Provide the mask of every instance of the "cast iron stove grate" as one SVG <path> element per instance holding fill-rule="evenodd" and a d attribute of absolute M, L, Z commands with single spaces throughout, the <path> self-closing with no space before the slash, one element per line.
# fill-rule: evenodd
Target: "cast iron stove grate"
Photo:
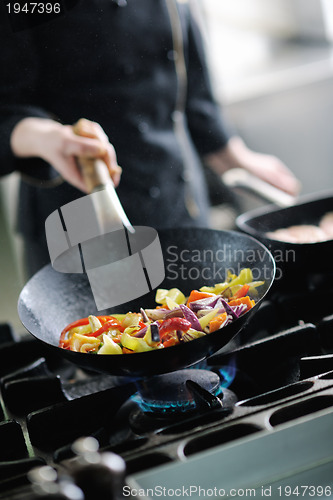
<path fill-rule="evenodd" d="M 222 405 L 200 405 L 196 411 L 185 411 L 175 416 L 145 414 L 133 395 L 137 392 L 138 383 L 127 379 L 84 372 L 47 350 L 41 343 L 29 337 L 18 338 L 8 325 L 0 325 L 0 366 L 1 388 L 0 429 L 0 498 L 19 499 L 39 498 L 32 488 L 27 474 L 33 467 L 49 464 L 61 474 L 67 474 L 74 459 L 73 444 L 81 436 L 93 436 L 98 440 L 101 453 L 110 451 L 119 454 L 126 462 L 128 475 L 154 469 L 163 464 L 177 464 L 210 449 L 239 442 L 244 438 L 273 433 L 283 424 L 296 422 L 302 417 L 314 417 L 321 412 L 333 412 L 333 289 L 327 280 L 313 289 L 307 285 L 284 291 L 279 290 L 266 301 L 245 330 L 239 334 L 235 342 L 223 349 L 196 368 L 209 370 L 220 379 L 222 386 L 233 370 L 233 380 L 223 394 L 212 396 L 222 399 Z"/>

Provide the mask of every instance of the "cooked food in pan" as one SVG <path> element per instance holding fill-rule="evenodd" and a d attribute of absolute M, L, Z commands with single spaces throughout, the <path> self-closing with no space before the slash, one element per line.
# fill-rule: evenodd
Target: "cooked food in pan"
<path fill-rule="evenodd" d="M 273 239 L 291 243 L 313 243 L 325 241 L 333 239 L 333 212 L 329 212 L 321 219 L 318 226 L 314 225 L 297 225 L 279 229 L 266 233 L 267 236 Z"/>
<path fill-rule="evenodd" d="M 211 287 L 204 286 L 199 290 L 192 290 L 188 298 L 178 289 L 158 289 L 156 295 L 156 301 L 159 305 L 154 309 L 142 309 L 138 312 L 131 312 L 109 316 L 91 316 L 80 319 L 66 326 L 62 332 L 60 338 L 59 347 L 77 352 L 101 354 L 127 354 L 162 349 L 201 337 L 223 328 L 243 314 L 254 306 L 257 293 L 256 287 L 263 285 L 264 281 L 253 281 L 252 269 L 246 268 L 241 270 L 238 276 L 228 273 L 226 281 Z"/>
<path fill-rule="evenodd" d="M 294 226 L 291 226 L 287 228 L 283 228 L 270 232 L 266 232 L 267 236 L 276 240 L 292 243 L 312 243 L 324 241 L 328 239 L 323 230 L 320 229 L 320 227 L 312 225 L 298 225 Z"/>

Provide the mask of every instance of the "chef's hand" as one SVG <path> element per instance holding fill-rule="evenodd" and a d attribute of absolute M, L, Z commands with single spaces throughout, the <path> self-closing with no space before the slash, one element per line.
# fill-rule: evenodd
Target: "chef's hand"
<path fill-rule="evenodd" d="M 18 157 L 24 158 L 31 157 L 39 157 L 46 161 L 54 167 L 66 181 L 82 191 L 88 192 L 76 162 L 76 157 L 97 158 L 103 159 L 108 167 L 111 177 L 115 186 L 119 184 L 121 173 L 121 168 L 117 163 L 116 153 L 103 130 L 98 124 L 84 119 L 80 120 L 75 126 L 80 129 L 80 136 L 75 133 L 73 127 L 69 125 L 63 125 L 51 119 L 29 117 L 22 120 L 15 126 L 11 136 L 11 147 L 14 154 Z"/>
<path fill-rule="evenodd" d="M 258 153 L 253 151 L 248 148 L 240 137 L 232 137 L 224 148 L 215 153 L 208 155 L 204 159 L 207 165 L 211 167 L 216 173 L 221 174 L 232 168 L 242 168 L 261 179 L 284 191 L 295 197 L 300 192 L 300 182 L 281 160 L 274 156 Z"/>

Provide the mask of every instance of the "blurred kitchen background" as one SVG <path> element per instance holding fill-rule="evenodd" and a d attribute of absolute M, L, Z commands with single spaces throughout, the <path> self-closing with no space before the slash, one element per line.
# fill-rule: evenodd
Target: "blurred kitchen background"
<path fill-rule="evenodd" d="M 293 170 L 302 183 L 302 194 L 313 193 L 333 188 L 333 0 L 232 0 L 196 0 L 199 17 L 206 34 L 207 50 L 212 71 L 216 97 L 221 104 L 226 118 L 250 147 L 256 150 L 277 155 Z M 0 268 L 0 322 L 9 321 L 20 330 L 16 309 L 18 295 L 24 283 L 19 239 L 15 234 L 15 211 L 17 196 L 17 178 L 15 174 L 0 180 L 0 247 L 1 251 Z M 213 220 L 228 225 L 233 214 L 225 207 L 217 206 L 212 213 Z M 261 202 L 247 194 L 241 201 L 241 207 L 251 208 Z"/>

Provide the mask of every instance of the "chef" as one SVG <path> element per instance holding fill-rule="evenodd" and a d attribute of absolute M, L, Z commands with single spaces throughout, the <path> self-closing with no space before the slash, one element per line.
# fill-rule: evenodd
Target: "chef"
<path fill-rule="evenodd" d="M 102 157 L 107 164 L 123 206 L 132 224 L 147 225 L 156 227 L 207 226 L 209 206 L 206 185 L 201 166 L 203 161 L 219 174 L 232 167 L 242 167 L 291 194 L 297 193 L 298 183 L 293 174 L 277 158 L 252 152 L 239 137 L 230 135 L 224 124 L 219 106 L 214 101 L 199 29 L 188 2 L 172 0 L 83 0 L 74 2 L 63 2 L 60 15 L 44 15 L 43 22 L 32 23 L 24 29 L 15 29 L 15 14 L 1 11 L 2 70 L 0 79 L 0 167 L 2 176 L 16 170 L 22 173 L 18 217 L 19 230 L 23 234 L 30 274 L 49 261 L 45 240 L 44 222 L 48 215 L 61 206 L 83 194 L 85 187 L 75 161 L 77 156 Z M 78 137 L 71 126 L 83 117 L 79 123 L 83 135 Z"/>

